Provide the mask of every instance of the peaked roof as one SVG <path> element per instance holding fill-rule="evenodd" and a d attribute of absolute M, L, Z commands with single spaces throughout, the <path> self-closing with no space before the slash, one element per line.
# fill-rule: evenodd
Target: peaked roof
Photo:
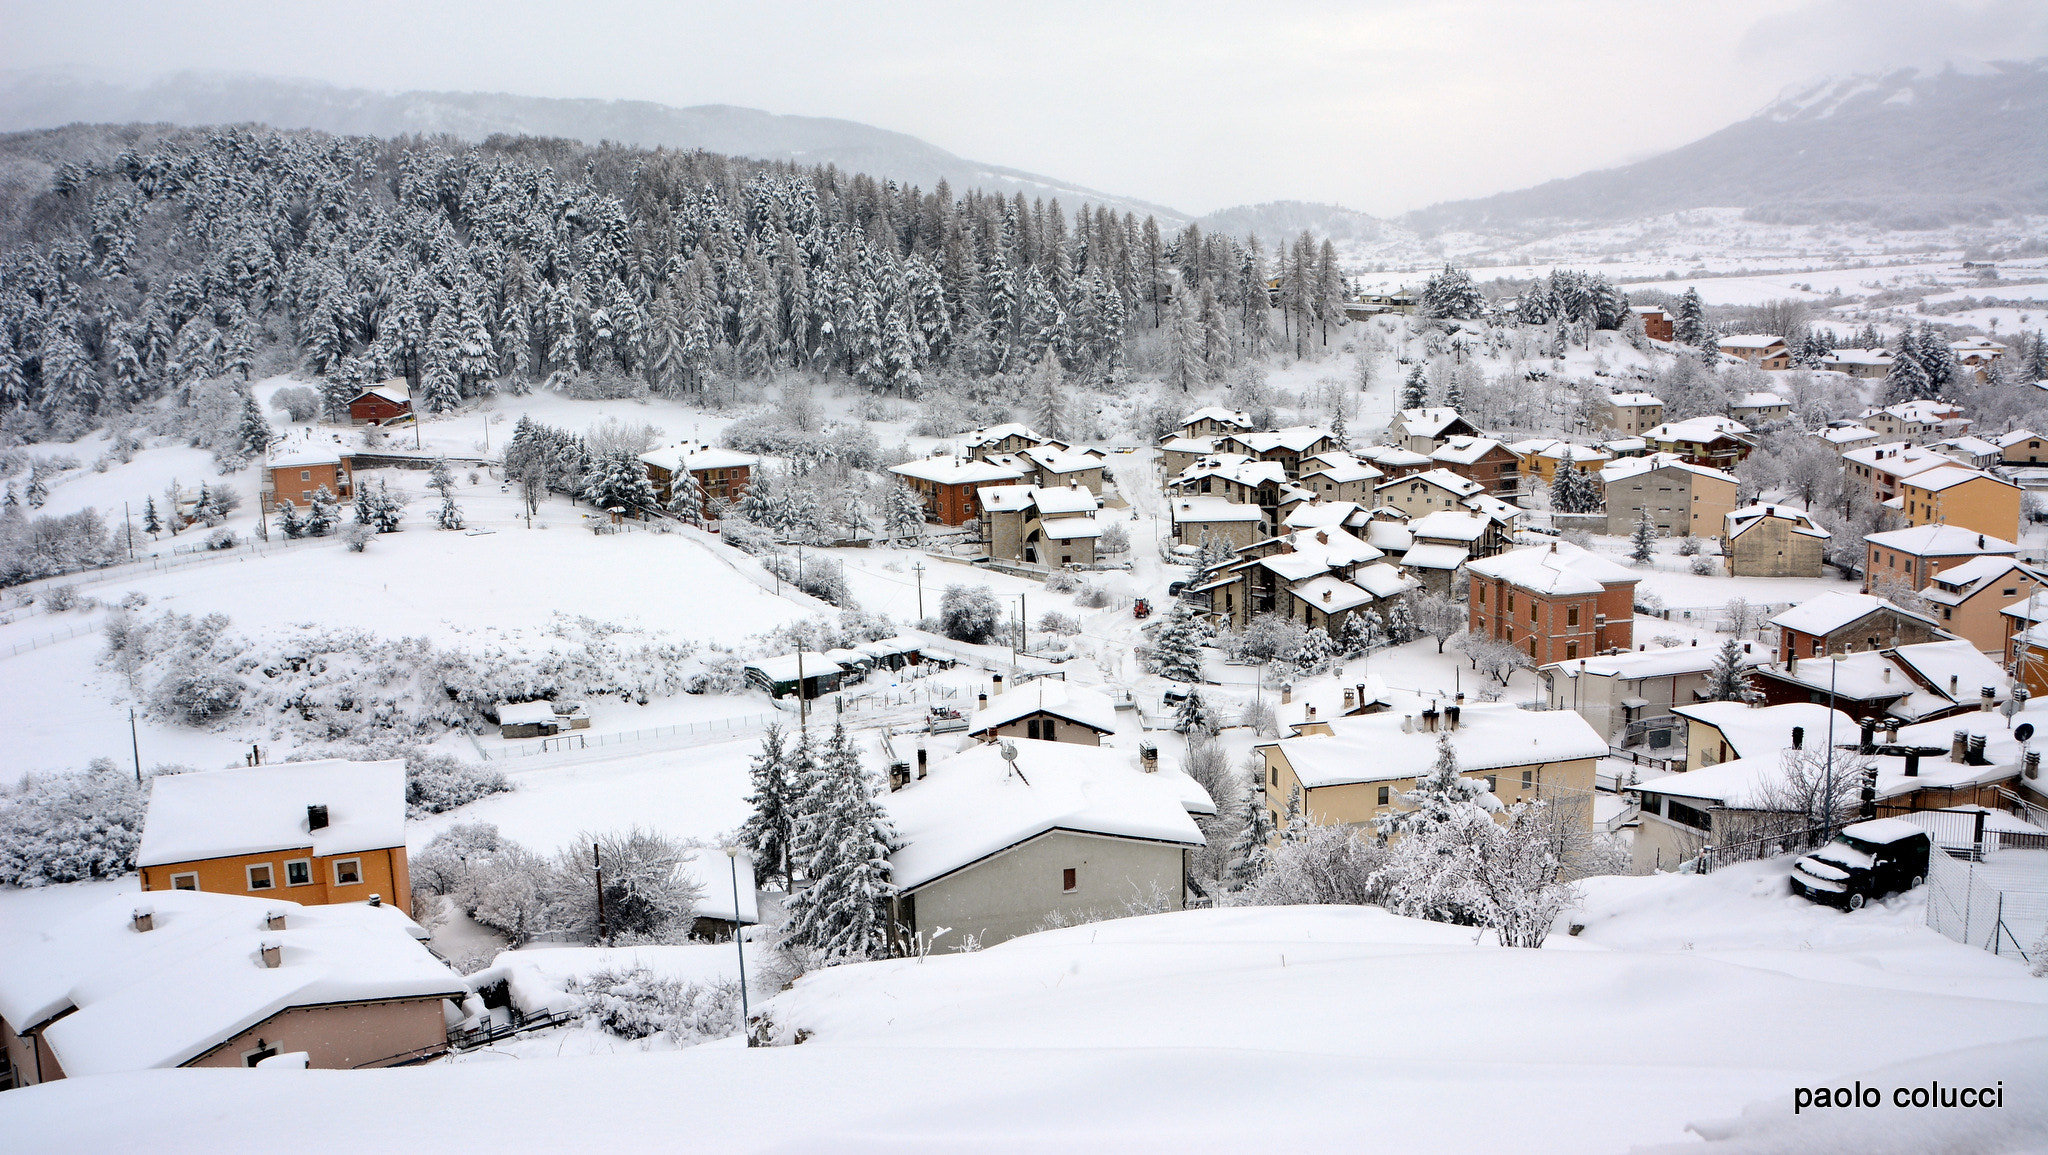
<path fill-rule="evenodd" d="M 150 801 L 137 861 L 141 867 L 308 847 L 316 857 L 405 846 L 405 767 L 402 760 L 359 762 L 331 759 L 156 776 L 150 780 Z M 309 830 L 308 806 L 328 806 L 329 824 L 320 830 Z"/>
<path fill-rule="evenodd" d="M 1182 418 L 1177 427 L 1183 429 L 1200 421 L 1207 420 L 1245 430 L 1250 429 L 1253 423 L 1248 413 L 1211 405 L 1200 408 Z"/>
<path fill-rule="evenodd" d="M 1830 591 L 1811 598 L 1782 612 L 1770 619 L 1770 624 L 1816 636 L 1826 635 L 1880 611 L 1888 611 L 1938 627 L 1934 619 L 1902 608 L 1887 600 L 1872 595 L 1842 591 Z"/>
<path fill-rule="evenodd" d="M 1397 486 L 1415 483 L 1428 483 L 1445 490 L 1461 498 L 1465 498 L 1484 493 L 1485 487 L 1480 483 L 1444 468 L 1437 468 L 1389 480 L 1375 487 L 1375 493 Z"/>
<path fill-rule="evenodd" d="M 1831 533 L 1816 522 L 1808 513 L 1774 504 L 1756 504 L 1731 511 L 1724 516 L 1724 535 L 1732 540 L 1757 525 L 1773 519 L 1792 522 L 1792 532 L 1825 540 L 1831 538 Z"/>
<path fill-rule="evenodd" d="M 1116 731 L 1115 708 L 1109 699 L 1095 691 L 1079 687 L 1070 687 L 1066 682 L 1047 678 L 1039 678 L 991 697 L 987 708 L 976 710 L 971 716 L 969 734 L 979 734 L 1036 713 L 1042 712 L 1089 727 L 1105 735 Z"/>
<path fill-rule="evenodd" d="M 888 467 L 890 472 L 940 484 L 978 484 L 1021 480 L 1024 471 L 1004 465 L 945 454 L 944 453 Z"/>
<path fill-rule="evenodd" d="M 1866 535 L 1865 540 L 1871 544 L 1919 556 L 2012 555 L 2017 554 L 2019 546 L 1999 538 L 1945 523 L 1932 523 L 1924 525 Z"/>
<path fill-rule="evenodd" d="M 755 456 L 693 442 L 684 442 L 640 454 L 638 459 L 642 462 L 674 473 L 682 471 L 699 471 L 708 469 L 744 467 L 758 465 L 761 460 Z"/>
<path fill-rule="evenodd" d="M 1552 594 L 1595 594 L 1612 585 L 1637 583 L 1641 574 L 1573 544 L 1562 541 L 1516 549 L 1468 563 L 1471 571 L 1539 593 Z"/>
<path fill-rule="evenodd" d="M 1020 423 L 1011 422 L 973 430 L 961 435 L 961 444 L 970 449 L 998 443 L 1010 437 L 1020 437 L 1036 443 L 1042 443 L 1046 440 L 1035 431 Z"/>
<path fill-rule="evenodd" d="M 1300 735 L 1279 740 L 1277 746 L 1306 788 L 1410 778 L 1425 773 L 1435 764 L 1439 734 L 1425 730 L 1410 717 L 1387 713 L 1327 719 L 1331 732 Z M 1535 763 L 1602 758 L 1609 753 L 1608 743 L 1575 711 L 1524 711 L 1509 703 L 1465 704 L 1458 729 L 1446 733 L 1461 769 L 1467 773 Z"/>
<path fill-rule="evenodd" d="M 1410 436 L 1435 437 L 1452 424 L 1466 420 L 1456 409 L 1445 407 L 1425 407 L 1401 410 L 1397 415 L 1396 420 Z"/>

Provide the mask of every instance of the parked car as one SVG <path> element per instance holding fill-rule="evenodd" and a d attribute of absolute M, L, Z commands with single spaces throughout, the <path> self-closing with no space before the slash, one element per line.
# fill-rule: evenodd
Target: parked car
<path fill-rule="evenodd" d="M 1924 830 L 1898 819 L 1878 819 L 1847 826 L 1827 845 L 1796 860 L 1791 877 L 1791 892 L 1811 900 L 1856 911 L 1872 900 L 1920 886 L 1926 878 L 1932 841 Z"/>
<path fill-rule="evenodd" d="M 1178 597 L 1181 593 L 1190 583 L 1185 580 L 1178 580 L 1171 583 L 1168 588 L 1169 597 Z"/>

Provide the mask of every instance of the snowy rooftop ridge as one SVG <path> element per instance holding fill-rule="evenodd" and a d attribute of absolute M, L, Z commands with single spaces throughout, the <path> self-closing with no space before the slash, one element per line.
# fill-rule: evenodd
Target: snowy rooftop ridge
<path fill-rule="evenodd" d="M 1411 778 L 1427 772 L 1436 761 L 1439 733 L 1427 731 L 1411 717 L 1388 712 L 1363 716 L 1327 718 L 1330 734 L 1313 733 L 1280 739 L 1277 746 L 1306 788 Z M 1509 703 L 1465 704 L 1457 730 L 1441 732 L 1456 753 L 1460 769 L 1468 773 L 1538 763 L 1600 758 L 1608 754 L 1608 743 L 1573 711 L 1524 711 Z"/>
<path fill-rule="evenodd" d="M 1640 580 L 1640 574 L 1578 546 L 1562 541 L 1520 548 L 1471 562 L 1468 567 L 1472 572 L 1539 593 L 1558 594 L 1597 594 L 1610 585 L 1633 584 Z"/>
<path fill-rule="evenodd" d="M 1880 610 L 1887 610 L 1937 626 L 1933 619 L 1898 606 L 1888 600 L 1872 595 L 1842 591 L 1828 591 L 1784 611 L 1770 619 L 1770 624 L 1809 635 L 1822 636 L 1849 625 Z"/>
<path fill-rule="evenodd" d="M 313 855 L 324 856 L 405 846 L 406 787 L 404 761 L 357 762 L 329 759 L 158 776 L 150 780 L 150 801 L 137 861 L 140 866 L 166 865 L 205 859 L 310 847 Z M 328 824 L 317 830 L 310 829 L 308 807 L 326 806 Z"/>
<path fill-rule="evenodd" d="M 2017 545 L 1999 538 L 1945 523 L 1931 523 L 1924 525 L 1867 535 L 1865 540 L 1870 544 L 1922 557 L 1941 556 L 2016 555 L 2019 549 Z"/>
<path fill-rule="evenodd" d="M 722 468 L 752 467 L 761 463 L 758 457 L 696 442 L 686 441 L 640 454 L 638 459 L 643 463 L 663 469 L 671 473 Z"/>
<path fill-rule="evenodd" d="M 1826 540 L 1832 537 L 1831 533 L 1816 522 L 1805 512 L 1775 504 L 1757 504 L 1733 510 L 1724 516 L 1724 536 L 1732 541 L 1751 528 L 1773 519 L 1792 522 L 1792 532 L 1805 536 Z"/>
<path fill-rule="evenodd" d="M 1608 484 L 1661 469 L 1676 469 L 1697 475 L 1736 483 L 1736 478 L 1727 472 L 1686 462 L 1679 454 L 1660 452 L 1638 457 L 1619 458 L 1603 465 L 1600 470 L 1603 482 Z"/>
<path fill-rule="evenodd" d="M 1099 692 L 1048 678 L 1038 678 L 990 698 L 988 705 L 970 715 L 970 734 L 980 734 L 1041 711 L 1094 729 L 1105 734 L 1117 731 L 1114 704 Z"/>

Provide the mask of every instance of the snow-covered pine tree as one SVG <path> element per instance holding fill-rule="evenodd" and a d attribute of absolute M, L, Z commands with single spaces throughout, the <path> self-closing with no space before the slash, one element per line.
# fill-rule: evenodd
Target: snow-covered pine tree
<path fill-rule="evenodd" d="M 1390 641 L 1396 645 L 1404 645 L 1415 640 L 1418 635 L 1417 626 L 1412 608 L 1404 597 L 1393 601 L 1387 616 L 1387 630 Z"/>
<path fill-rule="evenodd" d="M 376 494 L 372 502 L 372 519 L 377 533 L 396 532 L 403 517 L 405 502 L 401 496 L 391 493 L 386 480 L 380 478 Z"/>
<path fill-rule="evenodd" d="M 153 496 L 146 496 L 143 527 L 145 531 L 154 537 L 160 533 L 163 528 L 155 505 Z M 14 505 L 13 487 L 10 483 L 7 494 L 7 504 Z"/>
<path fill-rule="evenodd" d="M 1246 792 L 1243 802 L 1244 819 L 1229 852 L 1228 884 L 1231 891 L 1242 891 L 1255 884 L 1266 874 L 1271 864 L 1271 847 L 1275 834 L 1275 822 L 1267 805 L 1263 787 L 1256 786 Z"/>
<path fill-rule="evenodd" d="M 622 508 L 629 511 L 658 506 L 657 496 L 642 464 L 630 449 L 614 449 L 598 455 L 586 480 L 582 496 L 601 509 Z"/>
<path fill-rule="evenodd" d="M 1350 447 L 1348 428 L 1340 405 L 1333 413 L 1329 428 L 1331 437 L 1339 451 L 1348 452 Z"/>
<path fill-rule="evenodd" d="M 370 486 L 358 478 L 354 496 L 354 523 L 360 525 L 373 525 L 375 518 L 374 495 Z"/>
<path fill-rule="evenodd" d="M 1759 700 L 1760 696 L 1749 680 L 1743 644 L 1732 636 L 1724 642 L 1709 673 L 1706 700 L 1750 703 Z"/>
<path fill-rule="evenodd" d="M 925 507 L 918 495 L 899 480 L 889 488 L 885 502 L 884 517 L 888 531 L 893 539 L 915 539 L 921 535 L 925 520 Z"/>
<path fill-rule="evenodd" d="M 1285 844 L 1299 843 L 1306 838 L 1312 827 L 1305 812 L 1301 787 L 1298 782 L 1291 786 L 1287 803 L 1280 827 L 1280 839 Z"/>
<path fill-rule="evenodd" d="M 686 469 L 681 469 L 673 477 L 670 482 L 671 496 L 666 510 L 685 523 L 696 526 L 703 526 L 706 521 L 707 512 L 703 488 L 694 473 Z"/>
<path fill-rule="evenodd" d="M 1451 820 L 1459 808 L 1468 805 L 1481 805 L 1488 792 L 1484 780 L 1463 776 L 1460 772 L 1457 754 L 1447 731 L 1439 731 L 1435 759 L 1430 770 L 1418 777 L 1412 790 L 1399 795 L 1405 808 L 1375 820 L 1381 830 L 1387 833 L 1411 833 Z"/>
<path fill-rule="evenodd" d="M 792 866 L 791 857 L 798 800 L 795 796 L 789 758 L 784 746 L 783 732 L 778 724 L 771 723 L 764 733 L 761 750 L 750 766 L 751 792 L 748 799 L 752 811 L 739 833 L 740 842 L 752 853 L 758 877 L 781 876 L 787 893 Z"/>
<path fill-rule="evenodd" d="M 1704 304 L 1695 287 L 1689 287 L 1675 307 L 1673 318 L 1673 345 L 1697 347 L 1703 343 L 1707 333 Z"/>
<path fill-rule="evenodd" d="M 1644 565 L 1649 564 L 1654 556 L 1658 530 L 1651 517 L 1649 508 L 1646 504 L 1640 511 L 1630 535 L 1631 549 L 1630 555 L 1635 564 Z"/>
<path fill-rule="evenodd" d="M 1386 628 L 1383 619 L 1377 611 L 1361 607 L 1347 616 L 1337 644 L 1339 651 L 1347 656 L 1365 655 L 1386 642 Z"/>
<path fill-rule="evenodd" d="M 47 485 L 43 478 L 41 464 L 37 462 L 31 466 L 30 474 L 25 487 L 25 501 L 30 509 L 40 509 L 47 501 Z"/>
<path fill-rule="evenodd" d="M 336 504 L 333 494 L 323 484 L 311 495 L 310 505 L 305 524 L 308 535 L 317 537 L 325 535 L 335 524 L 337 519 Z"/>
<path fill-rule="evenodd" d="M 440 494 L 442 501 L 436 517 L 437 526 L 445 530 L 458 530 L 463 528 L 464 520 L 461 510 L 454 497 L 455 484 L 444 457 L 438 457 L 433 464 L 428 484 L 429 488 Z"/>
<path fill-rule="evenodd" d="M 1175 729 L 1185 735 L 1190 735 L 1201 729 L 1207 729 L 1210 721 L 1207 708 L 1198 690 L 1191 687 L 1176 712 Z"/>
<path fill-rule="evenodd" d="M 1212 634 L 1208 624 L 1189 602 L 1178 601 L 1155 633 L 1152 649 L 1152 664 L 1155 672 L 1175 682 L 1198 683 L 1203 682 L 1202 647 Z"/>
<path fill-rule="evenodd" d="M 252 458 L 260 458 L 269 448 L 273 440 L 271 427 L 252 395 L 243 394 L 239 436 L 247 455 Z"/>
<path fill-rule="evenodd" d="M 885 811 L 878 805 L 876 784 L 864 769 L 841 721 L 820 752 L 813 787 L 804 799 L 801 856 L 811 885 L 790 900 L 790 938 L 816 951 L 827 964 L 874 958 L 887 950 L 892 937 L 887 905 L 895 893 L 889 858 L 894 836 Z"/>
<path fill-rule="evenodd" d="M 1067 434 L 1067 387 L 1056 358 L 1046 358 L 1035 371 L 1032 389 L 1032 423 L 1041 436 L 1053 438 L 1065 438 Z"/>
<path fill-rule="evenodd" d="M 1483 298 L 1467 273 L 1448 264 L 1443 270 L 1429 279 L 1422 294 L 1421 309 L 1425 316 L 1433 318 L 1471 319 L 1480 316 L 1485 307 Z"/>
<path fill-rule="evenodd" d="M 1589 476 L 1568 458 L 1557 467 L 1550 489 L 1551 504 L 1554 511 L 1566 513 L 1587 513 L 1597 511 L 1602 504 L 1599 492 Z"/>
<path fill-rule="evenodd" d="M 291 501 L 287 499 L 280 499 L 276 505 L 277 520 L 276 524 L 279 531 L 288 539 L 297 539 L 305 535 L 305 524 Z"/>
<path fill-rule="evenodd" d="M 1403 384 L 1400 403 L 1401 408 L 1405 410 L 1423 408 L 1427 402 L 1427 389 L 1422 365 L 1418 363 L 1413 365 Z"/>

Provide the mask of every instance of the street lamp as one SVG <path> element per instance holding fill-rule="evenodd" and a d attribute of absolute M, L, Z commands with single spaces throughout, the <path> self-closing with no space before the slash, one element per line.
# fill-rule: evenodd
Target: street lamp
<path fill-rule="evenodd" d="M 729 845 L 724 848 L 729 860 L 734 908 L 734 938 L 739 964 L 739 981 L 742 1004 L 742 1033 L 746 1046 L 751 1047 L 755 1045 L 750 1029 L 750 1017 L 744 965 L 743 939 L 741 933 L 741 912 L 737 882 L 737 858 L 740 848 L 736 845 Z"/>
<path fill-rule="evenodd" d="M 1829 704 L 1830 708 L 1827 731 L 1827 749 L 1824 765 L 1824 792 L 1822 802 L 1822 818 L 1824 828 L 1832 828 L 1834 813 L 1833 778 L 1833 756 L 1835 745 L 1833 741 L 1835 715 L 1838 711 L 1836 705 L 1836 682 L 1840 666 L 1847 655 L 1839 652 L 1831 655 Z"/>

